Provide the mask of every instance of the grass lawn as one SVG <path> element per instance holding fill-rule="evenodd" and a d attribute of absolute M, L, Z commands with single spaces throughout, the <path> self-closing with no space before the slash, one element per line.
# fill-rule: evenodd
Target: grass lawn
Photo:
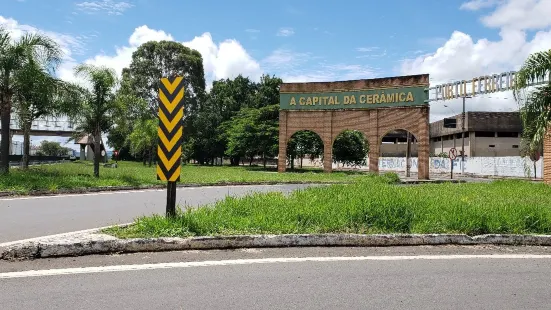
<path fill-rule="evenodd" d="M 167 182 L 157 181 L 155 166 L 149 167 L 136 162 L 119 162 L 119 168 L 112 168 L 100 167 L 100 179 L 93 177 L 93 166 L 91 162 L 77 162 L 40 166 L 34 166 L 25 171 L 18 168 L 11 169 L 9 175 L 0 177 L 0 191 L 8 191 L 23 194 L 36 190 L 46 190 L 54 192 L 61 189 L 88 188 L 94 187 L 117 186 L 163 185 Z M 355 174 L 342 172 L 329 174 L 323 173 L 319 170 L 304 170 L 300 172 L 278 173 L 274 170 L 264 170 L 259 167 L 198 166 L 192 165 L 182 166 L 181 184 L 209 184 L 254 182 L 346 182 L 354 179 Z"/>
<path fill-rule="evenodd" d="M 109 228 L 106 232 L 123 238 L 168 236 L 173 237 L 249 234 L 329 233 L 461 233 L 472 235 L 491 233 L 522 234 L 551 234 L 551 187 L 544 184 L 515 180 L 496 181 L 491 183 L 431 184 L 408 186 L 393 184 L 396 175 L 390 175 L 361 177 L 351 184 L 341 184 L 306 189 L 294 192 L 288 196 L 278 193 L 260 193 L 240 198 L 228 198 L 205 208 L 181 210 L 175 219 L 167 219 L 163 216 L 144 217 L 136 220 L 134 225 L 124 228 Z"/>

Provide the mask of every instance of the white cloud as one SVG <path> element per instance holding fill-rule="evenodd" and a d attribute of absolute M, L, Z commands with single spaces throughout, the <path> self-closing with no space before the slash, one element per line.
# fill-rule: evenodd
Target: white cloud
<path fill-rule="evenodd" d="M 16 20 L 0 16 L 0 26 L 8 30 L 14 40 L 20 37 L 26 33 L 40 33 L 48 36 L 57 42 L 62 50 L 64 55 L 64 61 L 57 71 L 56 74 L 61 78 L 67 77 L 73 74 L 69 71 L 71 71 L 76 62 L 75 63 L 74 55 L 78 55 L 84 53 L 85 49 L 85 43 L 86 37 L 80 37 L 48 31 L 44 31 L 28 25 L 19 24 Z"/>
<path fill-rule="evenodd" d="M 213 40 L 211 34 L 207 32 L 187 42 L 183 42 L 184 45 L 196 50 L 202 54 L 205 73 L 206 73 L 207 87 L 211 87 L 211 81 L 226 78 L 233 78 L 240 74 L 247 76 L 253 80 L 258 81 L 262 73 L 259 63 L 255 61 L 238 41 L 229 39 L 222 42 L 217 45 Z"/>
<path fill-rule="evenodd" d="M 357 50 L 355 51 L 362 52 L 370 52 L 374 51 L 378 49 L 378 47 L 360 47 L 355 49 Z"/>
<path fill-rule="evenodd" d="M 371 67 L 357 64 L 341 63 L 334 64 L 328 63 L 321 57 L 308 52 L 294 52 L 288 49 L 277 49 L 261 61 L 262 68 L 271 74 L 276 73 L 281 77 L 284 82 L 322 82 L 340 80 L 348 80 L 372 78 L 376 76 L 377 70 Z"/>
<path fill-rule="evenodd" d="M 551 19 L 548 17 L 551 16 L 551 1 L 547 0 L 509 0 L 503 3 L 491 14 L 482 18 L 482 22 L 488 27 L 503 28 L 512 28 L 522 30 L 537 30 L 551 26 Z"/>
<path fill-rule="evenodd" d="M 368 66 L 353 64 L 320 64 L 317 69 L 311 70 L 292 71 L 283 73 L 281 75 L 283 82 L 324 82 L 342 80 L 351 80 L 375 78 L 378 74 L 376 70 Z"/>
<path fill-rule="evenodd" d="M 498 3 L 503 0 L 474 0 L 463 3 L 460 7 L 460 9 L 467 10 L 475 11 L 484 8 L 489 8 L 494 6 L 498 4 Z"/>
<path fill-rule="evenodd" d="M 293 29 L 294 28 L 287 27 L 283 27 L 285 28 L 280 28 L 276 35 L 279 36 L 288 37 L 286 36 L 291 36 L 295 33 Z"/>
<path fill-rule="evenodd" d="M 75 4 L 78 10 L 89 14 L 104 13 L 111 15 L 121 15 L 127 10 L 133 7 L 133 4 L 129 3 L 130 2 L 107 0 L 103 0 L 99 1 L 88 1 Z"/>
<path fill-rule="evenodd" d="M 244 31 L 251 33 L 259 33 L 260 31 L 261 30 L 253 29 L 247 29 Z"/>
<path fill-rule="evenodd" d="M 426 73 L 430 74 L 432 85 L 472 78 L 512 70 L 518 70 L 526 58 L 532 53 L 551 48 L 551 29 L 548 28 L 551 24 L 548 20 L 538 23 L 530 20 L 538 17 L 532 8 L 522 3 L 530 3 L 538 7 L 542 10 L 546 10 L 551 1 L 522 0 L 497 1 L 495 10 L 482 18 L 483 23 L 488 26 L 496 26 L 500 28 L 499 34 L 500 38 L 494 41 L 487 39 L 474 40 L 470 35 L 459 31 L 454 31 L 445 43 L 434 52 L 412 59 L 408 59 L 402 62 L 399 70 L 401 74 L 419 74 Z M 513 111 L 518 110 L 518 104 L 514 101 L 511 92 L 504 92 L 490 95 L 481 95 L 471 99 L 467 99 L 467 111 Z M 431 120 L 435 120 L 452 114 L 449 108 L 444 107 L 444 103 L 457 113 L 461 113 L 461 100 L 457 99 L 446 102 L 432 102 L 431 107 Z M 525 30 L 529 28 L 539 30 L 530 37 Z M 517 8 L 512 16 L 511 8 Z M 551 11 L 547 12 L 548 17 Z"/>

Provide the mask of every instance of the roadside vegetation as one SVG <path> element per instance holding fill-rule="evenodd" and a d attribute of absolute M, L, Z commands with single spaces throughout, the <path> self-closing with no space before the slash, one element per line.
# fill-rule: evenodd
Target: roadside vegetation
<path fill-rule="evenodd" d="M 138 218 L 133 225 L 125 228 L 109 228 L 106 232 L 122 238 L 145 237 L 176 237 L 251 234 L 330 233 L 461 233 L 471 235 L 494 233 L 513 234 L 551 234 L 551 188 L 547 185 L 514 180 L 495 181 L 491 183 L 437 184 L 428 184 L 409 186 L 395 184 L 398 178 L 396 174 L 387 174 L 380 176 L 370 175 L 356 180 L 351 184 L 341 184 L 317 187 L 296 191 L 287 196 L 280 193 L 259 193 L 239 198 L 230 197 L 203 208 L 181 210 L 173 220 L 162 215 Z"/>
<path fill-rule="evenodd" d="M 54 192 L 62 189 L 91 188 L 114 186 L 133 186 L 166 185 L 166 182 L 158 181 L 156 177 L 155 165 L 149 167 L 136 162 L 118 162 L 118 168 L 100 167 L 101 173 L 99 178 L 93 176 L 93 162 L 77 162 L 48 165 L 32 166 L 27 169 L 12 169 L 11 173 L 0 178 L 0 192 L 14 192 L 20 194 L 26 194 L 32 191 L 43 190 Z M 324 173 L 319 169 L 299 170 L 295 172 L 277 173 L 275 168 L 271 170 L 253 166 L 239 166 L 235 167 L 225 166 L 211 166 L 183 165 L 180 184 L 227 184 L 276 182 L 281 183 L 297 183 L 312 182 L 316 183 L 339 182 L 348 182 L 364 174 L 349 172 Z"/>

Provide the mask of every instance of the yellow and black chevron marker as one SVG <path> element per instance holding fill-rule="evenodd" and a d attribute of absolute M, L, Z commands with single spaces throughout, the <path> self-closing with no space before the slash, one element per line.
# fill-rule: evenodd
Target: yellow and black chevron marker
<path fill-rule="evenodd" d="M 157 179 L 163 181 L 176 182 L 180 181 L 181 165 L 181 157 L 182 153 L 181 148 L 183 132 L 183 116 L 184 111 L 183 107 L 184 87 L 182 77 L 175 77 L 171 78 L 161 78 L 161 86 L 159 90 L 159 106 L 158 115 L 159 119 L 158 136 L 160 140 L 158 146 L 157 154 L 159 159 L 157 167 Z"/>

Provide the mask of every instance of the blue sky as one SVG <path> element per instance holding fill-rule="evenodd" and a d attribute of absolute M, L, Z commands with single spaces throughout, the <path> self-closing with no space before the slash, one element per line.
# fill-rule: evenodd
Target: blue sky
<path fill-rule="evenodd" d="M 551 0 L 349 0 L 345 1 L 313 0 L 292 1 L 246 0 L 225 1 L 101 0 L 2 0 L 0 23 L 17 34 L 23 31 L 42 31 L 58 40 L 66 52 L 66 60 L 57 72 L 62 79 L 79 81 L 72 75 L 72 67 L 81 62 L 111 66 L 119 72 L 130 63 L 132 52 L 141 44 L 149 40 L 174 40 L 196 49 L 203 54 L 207 83 L 219 78 L 231 78 L 240 73 L 255 80 L 263 73 L 275 74 L 287 82 L 325 81 L 370 78 L 388 76 L 427 73 L 431 75 L 431 85 L 517 69 L 530 53 L 551 48 Z M 519 107 L 507 92 L 470 99 L 467 105 L 467 111 L 513 111 Z M 460 100 L 431 104 L 431 122 L 461 111 Z"/>
<path fill-rule="evenodd" d="M 425 0 L 421 1 L 401 0 L 388 1 L 348 0 L 345 5 L 335 2 L 311 1 L 249 1 L 163 1 L 145 0 L 109 1 L 82 1 L 60 0 L 53 1 L 31 0 L 7 0 L 9 5 L 3 5 L 2 16 L 17 20 L 21 24 L 31 25 L 37 28 L 70 35 L 79 39 L 80 45 L 73 55 L 76 61 L 80 62 L 99 53 L 112 54 L 116 46 L 124 45 L 137 26 L 143 25 L 170 33 L 175 40 L 188 41 L 206 32 L 210 32 L 215 42 L 230 39 L 238 41 L 253 58 L 260 61 L 269 57 L 276 50 L 286 50 L 298 54 L 308 54 L 308 59 L 301 62 L 300 67 L 292 69 L 297 72 L 314 70 L 322 63 L 364 67 L 377 76 L 394 75 L 400 60 L 432 52 L 448 40 L 452 32 L 456 30 L 470 34 L 474 39 L 483 38 L 494 39 L 498 37 L 495 29 L 482 28 L 479 18 L 483 11 L 475 12 L 460 9 L 462 1 Z M 276 66 L 266 66 L 271 74 L 281 75 L 287 72 Z"/>

